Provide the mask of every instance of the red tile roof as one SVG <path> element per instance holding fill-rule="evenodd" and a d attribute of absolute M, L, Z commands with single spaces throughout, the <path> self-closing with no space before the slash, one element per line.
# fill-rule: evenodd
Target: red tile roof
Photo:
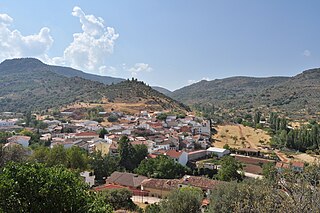
<path fill-rule="evenodd" d="M 287 163 L 281 162 L 277 162 L 276 164 L 276 168 L 282 168 L 289 169 L 290 167 L 291 166 Z"/>
<path fill-rule="evenodd" d="M 146 188 L 158 189 L 167 190 L 172 190 L 177 188 L 180 180 L 178 179 L 156 179 L 150 178 L 152 179 L 147 179 L 143 181 L 142 180 L 141 186 L 145 187 Z"/>
<path fill-rule="evenodd" d="M 113 184 L 115 184 L 125 186 L 135 187 L 135 188 L 141 185 L 141 182 L 146 179 L 147 179 L 147 177 L 139 175 L 133 174 L 134 173 L 119 172 L 115 171 L 117 172 L 113 172 L 106 180 L 106 183 Z"/>
<path fill-rule="evenodd" d="M 292 166 L 302 168 L 304 168 L 304 163 L 302 162 L 292 162 Z"/>
<path fill-rule="evenodd" d="M 180 157 L 183 152 L 184 151 L 173 150 L 169 150 L 164 154 L 172 158 L 176 159 Z"/>
<path fill-rule="evenodd" d="M 78 136 L 83 137 L 95 137 L 100 136 L 95 132 L 80 132 L 82 133 L 78 133 L 74 135 L 76 136 L 80 137 Z"/>
<path fill-rule="evenodd" d="M 189 176 L 187 175 L 180 179 L 179 183 L 185 185 L 187 185 L 191 186 L 196 187 L 207 190 L 208 189 L 213 189 L 218 185 L 223 183 L 223 181 L 220 181 L 207 178 L 198 176 Z"/>

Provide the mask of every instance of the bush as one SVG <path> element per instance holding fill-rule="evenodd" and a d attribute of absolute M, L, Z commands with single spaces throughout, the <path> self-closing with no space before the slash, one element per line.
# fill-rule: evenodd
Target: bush
<path fill-rule="evenodd" d="M 110 122 L 117 122 L 118 120 L 118 116 L 114 114 L 112 114 L 108 116 L 107 120 Z"/>

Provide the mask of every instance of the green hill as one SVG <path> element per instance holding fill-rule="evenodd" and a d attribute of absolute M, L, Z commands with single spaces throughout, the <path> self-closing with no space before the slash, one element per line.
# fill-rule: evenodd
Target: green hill
<path fill-rule="evenodd" d="M 150 87 L 139 81 L 121 81 L 120 83 L 112 85 L 107 85 L 97 81 L 88 80 L 74 75 L 71 73 L 77 71 L 70 68 L 59 67 L 47 65 L 36 59 L 15 59 L 3 61 L 0 65 L 0 111 L 6 111 L 25 112 L 29 110 L 37 111 L 51 109 L 49 108 L 59 107 L 76 102 L 100 102 L 103 98 L 112 101 L 134 102 L 139 100 L 150 101 L 158 104 L 164 109 L 186 109 L 183 105 L 176 101 L 154 90 Z"/>
<path fill-rule="evenodd" d="M 319 112 L 320 102 L 320 69 L 311 69 L 293 77 L 269 77 L 265 78 L 245 77 L 234 77 L 223 79 L 218 79 L 211 81 L 205 81 L 205 80 L 177 90 L 172 93 L 171 97 L 186 104 L 192 105 L 195 104 L 211 104 L 217 107 L 226 109 L 245 110 L 260 109 L 268 111 L 275 110 L 290 113 L 288 114 L 302 113 L 315 114 Z"/>

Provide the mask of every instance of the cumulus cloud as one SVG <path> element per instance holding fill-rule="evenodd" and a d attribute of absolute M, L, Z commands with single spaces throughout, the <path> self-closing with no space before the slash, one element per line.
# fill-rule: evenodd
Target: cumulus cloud
<path fill-rule="evenodd" d="M 112 27 L 107 27 L 105 24 L 103 19 L 99 17 L 98 18 L 93 15 L 86 15 L 81 8 L 77 6 L 73 8 L 72 14 L 74 17 L 78 17 L 81 24 L 82 32 L 73 34 L 73 41 L 64 51 L 63 57 L 59 57 L 53 58 L 52 63 L 59 64 L 71 66 L 75 68 L 82 69 L 96 73 L 100 72 L 104 72 L 106 69 L 106 57 L 113 53 L 115 42 L 119 36 Z"/>
<path fill-rule="evenodd" d="M 42 59 L 47 58 L 47 53 L 54 41 L 50 34 L 50 29 L 46 27 L 43 27 L 38 34 L 29 35 L 25 36 L 21 34 L 21 32 L 16 29 L 12 30 L 11 27 L 13 20 L 9 15 L 5 14 L 0 14 L 0 57 L 1 61 L 8 58 L 14 58 L 28 56 L 33 57 L 37 57 Z"/>
<path fill-rule="evenodd" d="M 303 55 L 307 57 L 311 56 L 311 52 L 308 50 L 304 50 Z"/>
<path fill-rule="evenodd" d="M 80 7 L 75 6 L 72 11 L 71 15 L 79 19 L 81 27 L 81 31 L 73 34 L 73 40 L 64 50 L 63 54 L 56 57 L 49 57 L 48 53 L 54 41 L 50 33 L 50 29 L 46 27 L 42 28 L 39 33 L 25 36 L 20 33 L 17 29 L 11 30 L 11 26 L 14 20 L 7 14 L 0 14 L 0 59 L 1 61 L 8 58 L 31 57 L 36 57 L 49 64 L 68 66 L 85 71 L 102 75 L 115 75 L 121 72 L 127 73 L 129 71 L 133 78 L 142 72 L 150 72 L 152 69 L 149 64 L 143 63 L 137 63 L 131 67 L 126 67 L 126 65 L 112 66 L 108 65 L 106 60 L 114 51 L 115 42 L 119 37 L 114 28 L 107 26 L 105 22 L 102 18 L 86 14 Z"/>
<path fill-rule="evenodd" d="M 137 63 L 132 67 L 128 68 L 125 66 L 124 65 L 124 69 L 130 72 L 132 77 L 136 77 L 138 74 L 139 73 L 144 72 L 148 72 L 152 71 L 152 67 L 148 64 L 144 63 Z"/>

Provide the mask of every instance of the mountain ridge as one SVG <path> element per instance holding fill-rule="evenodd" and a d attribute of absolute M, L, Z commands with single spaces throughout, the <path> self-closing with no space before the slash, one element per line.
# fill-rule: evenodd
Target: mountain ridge
<path fill-rule="evenodd" d="M 3 67 L 8 70 L 14 70 L 14 68 L 20 65 L 29 66 L 33 66 L 34 69 L 38 69 L 51 71 L 58 74 L 62 75 L 66 77 L 80 77 L 89 80 L 96 81 L 109 85 L 113 83 L 118 83 L 122 81 L 125 81 L 125 79 L 112 77 L 108 76 L 94 75 L 96 74 L 87 73 L 70 67 L 66 67 L 53 65 L 49 65 L 44 63 L 38 59 L 34 58 L 17 58 L 13 59 L 7 59 L 2 62 L 0 68 L 0 73 L 1 71 L 1 67 L 3 70 Z"/>
<path fill-rule="evenodd" d="M 188 108 L 182 104 L 153 89 L 142 82 L 137 81 L 136 79 L 131 81 L 125 80 L 115 84 L 107 85 L 100 82 L 86 79 L 76 76 L 72 76 L 68 77 L 59 73 L 64 69 L 60 69 L 58 73 L 53 70 L 58 67 L 43 64 L 41 61 L 33 59 L 16 59 L 4 61 L 0 65 L 0 111 L 14 111 L 18 112 L 35 111 L 41 111 L 64 106 L 77 102 L 84 102 L 103 103 L 105 99 L 108 102 L 114 102 L 133 103 L 140 102 L 142 105 L 147 106 L 151 109 L 164 110 L 188 110 Z"/>
<path fill-rule="evenodd" d="M 320 101 L 320 73 L 320 69 L 318 68 L 304 70 L 303 72 L 291 77 L 280 76 L 270 77 L 259 77 L 237 76 L 221 79 L 217 79 L 210 81 L 201 81 L 174 91 L 170 97 L 189 105 L 200 104 L 209 104 L 214 105 L 220 108 L 239 109 L 254 109 L 263 108 L 266 110 L 275 110 L 289 113 L 306 111 L 310 114 L 315 114 L 319 111 Z"/>

